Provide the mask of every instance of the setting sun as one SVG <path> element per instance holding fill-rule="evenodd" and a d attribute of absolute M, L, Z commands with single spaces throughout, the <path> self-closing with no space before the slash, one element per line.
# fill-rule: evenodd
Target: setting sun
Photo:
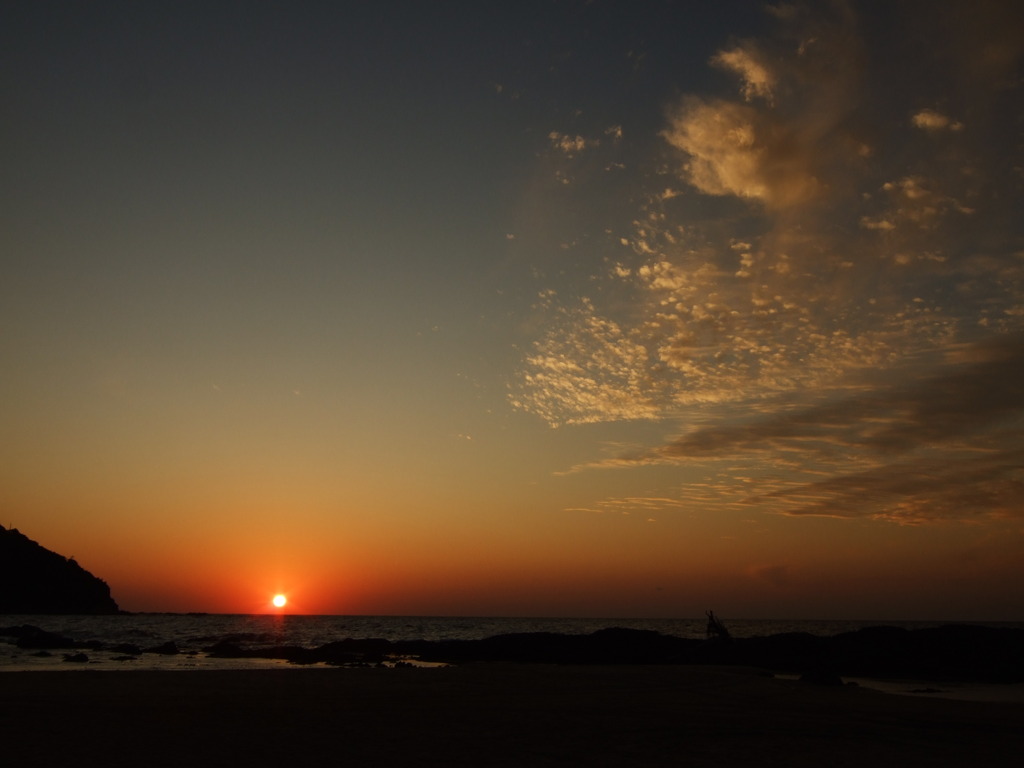
<path fill-rule="evenodd" d="M 287 603 L 287 599 L 285 595 L 281 594 L 278 594 L 273 597 L 271 602 L 276 608 L 280 608 L 284 607 Z"/>

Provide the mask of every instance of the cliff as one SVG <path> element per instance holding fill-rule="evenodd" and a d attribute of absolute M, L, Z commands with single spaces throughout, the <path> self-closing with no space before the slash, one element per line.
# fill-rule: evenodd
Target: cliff
<path fill-rule="evenodd" d="M 41 546 L 14 529 L 7 529 L 0 525 L 0 614 L 87 614 L 116 613 L 120 610 L 112 598 L 107 584 L 81 567 L 72 559 L 66 558 Z"/>

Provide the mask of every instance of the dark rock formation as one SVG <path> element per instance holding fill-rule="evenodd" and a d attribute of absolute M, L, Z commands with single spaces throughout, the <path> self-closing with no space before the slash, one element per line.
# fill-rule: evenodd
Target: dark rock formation
<path fill-rule="evenodd" d="M 157 646 L 144 649 L 144 653 L 149 653 L 163 655 L 176 655 L 181 652 L 175 641 L 169 641 Z"/>
<path fill-rule="evenodd" d="M 645 630 L 609 628 L 585 636 L 542 632 L 499 635 L 479 640 L 405 641 L 390 642 L 382 639 L 345 639 L 310 649 L 292 646 L 246 648 L 234 642 L 222 642 L 205 649 L 209 655 L 224 658 L 254 657 L 284 659 L 297 664 L 374 664 L 386 658 L 410 658 L 441 663 L 502 662 L 574 664 L 709 664 L 752 667 L 799 674 L 807 682 L 826 685 L 843 685 L 842 676 L 886 677 L 995 682 L 1024 682 L 1024 629 L 950 625 L 913 631 L 892 627 L 873 627 L 829 637 L 819 637 L 804 633 L 789 633 L 763 637 L 733 638 L 728 642 L 679 638 Z"/>
<path fill-rule="evenodd" d="M 109 649 L 110 651 L 122 654 L 128 656 L 137 656 L 143 653 L 143 649 L 139 645 L 128 643 L 122 643 L 111 646 Z"/>
<path fill-rule="evenodd" d="M 19 627 L 12 627 L 0 630 L 0 634 L 17 638 L 16 643 L 17 647 L 29 649 L 64 649 L 80 647 L 77 641 L 67 637 L 46 631 L 30 625 L 23 625 Z"/>
<path fill-rule="evenodd" d="M 107 584 L 84 569 L 73 560 L 46 549 L 14 529 L 9 530 L 0 526 L 0 614 L 110 614 L 120 611 L 112 598 Z"/>
<path fill-rule="evenodd" d="M 729 643 L 678 638 L 647 631 L 611 628 L 588 635 L 564 635 L 541 633 L 497 636 L 478 641 L 394 642 L 389 652 L 442 662 L 500 661 L 566 663 L 716 664 L 753 667 L 806 675 L 809 681 L 838 684 L 843 676 L 888 677 L 995 682 L 1024 682 L 1024 629 L 959 625 L 949 625 L 913 631 L 894 627 L 874 627 L 829 637 L 792 633 L 765 637 L 733 638 Z"/>

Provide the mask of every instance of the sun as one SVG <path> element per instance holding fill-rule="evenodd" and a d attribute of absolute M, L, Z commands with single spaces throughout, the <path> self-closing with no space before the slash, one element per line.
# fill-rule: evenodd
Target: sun
<path fill-rule="evenodd" d="M 282 594 L 276 594 L 272 599 L 272 603 L 276 608 L 280 608 L 284 607 L 287 603 L 287 597 Z"/>

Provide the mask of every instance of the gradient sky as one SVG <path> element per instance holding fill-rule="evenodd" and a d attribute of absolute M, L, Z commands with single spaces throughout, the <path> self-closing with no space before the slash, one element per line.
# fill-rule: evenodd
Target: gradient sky
<path fill-rule="evenodd" d="M 126 610 L 264 611 L 279 590 L 300 613 L 694 617 L 711 607 L 727 618 L 1024 619 L 1024 16 L 1017 2 L 767 3 L 744 2 L 4 3 L 0 15 L 0 232 L 0 520 L 102 576 Z"/>

